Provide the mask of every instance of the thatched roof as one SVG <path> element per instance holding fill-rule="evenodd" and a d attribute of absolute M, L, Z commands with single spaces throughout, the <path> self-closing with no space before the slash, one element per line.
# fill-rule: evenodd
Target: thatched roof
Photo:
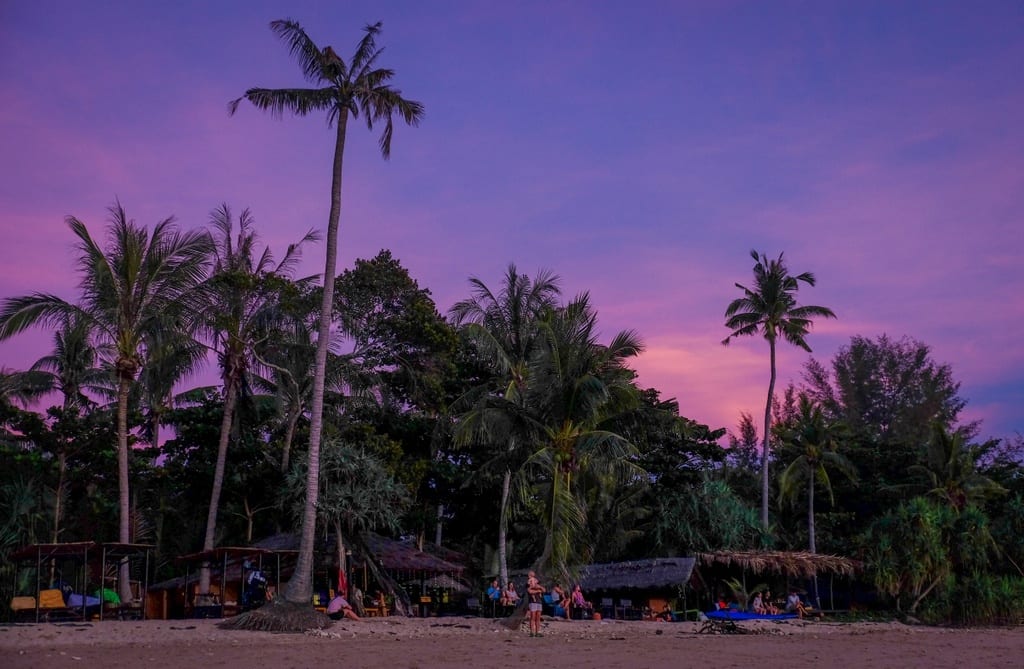
<path fill-rule="evenodd" d="M 861 569 L 861 562 L 839 556 L 802 552 L 768 551 L 724 551 L 720 552 L 697 554 L 697 560 L 702 564 L 708 565 L 717 564 L 728 566 L 733 565 L 754 573 L 775 573 L 797 578 L 809 578 L 821 573 L 830 573 L 842 575 L 850 575 Z"/>
<path fill-rule="evenodd" d="M 613 563 L 595 564 L 584 567 L 580 574 L 580 585 L 585 590 L 606 590 L 659 588 L 679 585 L 687 583 L 695 563 L 695 558 L 669 557 Z"/>
<path fill-rule="evenodd" d="M 372 532 L 365 532 L 363 537 L 376 562 L 383 568 L 390 571 L 414 571 L 432 574 L 441 573 L 453 574 L 462 572 L 464 567 L 426 552 L 418 550 L 413 543 L 386 538 Z M 271 536 L 256 543 L 255 547 L 277 551 L 297 550 L 299 545 L 299 535 L 284 533 Z M 318 549 L 331 556 L 334 551 L 334 538 L 332 534 L 325 546 Z M 353 556 L 353 564 L 362 565 L 362 556 L 357 554 Z M 459 555 L 453 551 L 449 552 L 454 555 Z"/>
<path fill-rule="evenodd" d="M 367 532 L 365 536 L 366 545 L 377 561 L 384 569 L 391 571 L 412 571 L 439 574 L 450 574 L 461 573 L 464 567 L 442 559 L 430 553 L 418 550 L 415 545 L 410 542 L 398 541 Z"/>

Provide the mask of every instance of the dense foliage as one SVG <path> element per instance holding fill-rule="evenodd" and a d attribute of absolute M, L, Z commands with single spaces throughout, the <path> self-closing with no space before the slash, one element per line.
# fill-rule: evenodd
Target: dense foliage
<path fill-rule="evenodd" d="M 864 601 L 931 621 L 994 622 L 1020 620 L 1024 571 L 1024 438 L 977 442 L 978 425 L 958 420 L 965 403 L 950 367 L 934 361 L 926 344 L 909 339 L 855 337 L 828 362 L 808 361 L 801 381 L 774 397 L 769 434 L 760 436 L 751 414 L 740 415 L 735 435 L 682 416 L 677 401 L 638 386 L 629 362 L 643 350 L 638 334 L 627 330 L 602 342 L 597 310 L 586 294 L 563 300 L 554 274 L 527 277 L 511 266 L 494 293 L 474 278 L 470 295 L 447 316 L 387 250 L 336 277 L 331 346 L 325 377 L 324 445 L 318 466 L 318 533 L 336 535 L 340 556 L 366 529 L 445 544 L 469 554 L 481 573 L 497 573 L 502 562 L 569 576 L 581 563 L 766 547 L 842 554 L 863 560 Z M 128 541 L 155 543 L 159 575 L 174 575 L 173 557 L 202 548 L 212 530 L 214 545 L 243 545 L 273 533 L 297 531 L 306 499 L 311 381 L 321 288 L 227 252 L 230 215 L 223 209 L 218 238 L 198 247 L 222 257 L 192 261 L 207 274 L 194 276 L 194 319 L 175 311 L 139 321 L 130 375 L 108 332 L 69 317 L 43 320 L 54 328 L 54 353 L 25 371 L 4 370 L 0 384 L 0 557 L 34 541 L 117 540 L 120 535 L 119 439 L 129 444 Z M 204 343 L 216 354 L 221 384 L 172 393 L 198 361 L 195 348 Z M 770 442 L 770 523 L 766 530 L 759 516 L 761 439 Z M 10 336 L 23 326 L 22 299 L 4 303 L 0 331 Z M 219 476 L 219 511 L 213 524 L 209 499 Z M 239 238 L 251 246 L 254 236 L 248 221 Z M 59 302 L 66 315 L 77 313 L 74 302 Z M 0 587 L 12 587 L 8 565 Z"/>

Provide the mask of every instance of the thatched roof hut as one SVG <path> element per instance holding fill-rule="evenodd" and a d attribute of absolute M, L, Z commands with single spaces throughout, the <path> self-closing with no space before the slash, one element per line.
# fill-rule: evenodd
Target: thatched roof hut
<path fill-rule="evenodd" d="M 649 589 L 672 587 L 687 583 L 695 564 L 695 559 L 691 557 L 668 557 L 613 563 L 595 564 L 584 567 L 580 574 L 580 586 L 587 591 L 596 590 Z"/>
<path fill-rule="evenodd" d="M 773 551 L 722 551 L 710 553 L 698 553 L 696 559 L 702 565 L 736 566 L 746 571 L 757 573 L 773 573 L 795 578 L 810 578 L 820 574 L 832 574 L 844 576 L 851 576 L 862 568 L 861 562 L 840 556 L 803 552 Z"/>

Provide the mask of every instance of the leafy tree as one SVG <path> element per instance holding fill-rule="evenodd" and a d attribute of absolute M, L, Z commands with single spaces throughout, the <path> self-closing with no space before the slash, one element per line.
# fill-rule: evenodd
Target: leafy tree
<path fill-rule="evenodd" d="M 463 414 L 458 439 L 463 444 L 475 441 L 500 443 L 504 446 L 493 462 L 503 471 L 497 542 L 499 577 L 502 583 L 508 582 L 507 539 L 512 472 L 517 469 L 533 445 L 533 427 L 525 416 L 527 385 L 529 381 L 529 365 L 538 348 L 540 318 L 556 306 L 559 293 L 558 276 L 540 270 L 532 280 L 525 274 L 520 274 L 514 264 L 509 264 L 499 291 L 494 292 L 479 278 L 471 277 L 472 295 L 450 309 L 455 322 L 478 350 L 482 359 L 491 365 L 494 371 L 495 386 L 481 387 L 478 400 Z"/>
<path fill-rule="evenodd" d="M 769 260 L 766 255 L 751 251 L 751 257 L 755 260 L 753 289 L 738 283 L 734 284 L 745 294 L 730 303 L 725 311 L 726 325 L 732 332 L 722 343 L 726 345 L 733 339 L 743 336 L 760 334 L 768 341 L 770 352 L 770 378 L 765 413 L 761 465 L 762 498 L 761 517 L 763 528 L 768 528 L 770 434 L 773 396 L 776 379 L 776 341 L 780 338 L 809 352 L 810 348 L 805 341 L 812 325 L 812 318 L 836 318 L 835 314 L 827 307 L 797 304 L 796 295 L 801 282 L 814 287 L 816 279 L 811 272 L 791 275 L 781 253 L 777 259 Z"/>
<path fill-rule="evenodd" d="M 365 371 L 372 372 L 383 392 L 381 399 L 388 403 L 413 407 L 437 413 L 447 404 L 445 383 L 454 372 L 452 360 L 457 345 L 455 332 L 438 312 L 428 290 L 422 289 L 388 250 L 383 250 L 372 260 L 357 260 L 353 269 L 345 271 L 336 281 L 336 309 L 346 333 L 351 337 L 356 357 L 360 360 Z"/>
<path fill-rule="evenodd" d="M 827 419 L 819 406 L 806 396 L 800 396 L 798 414 L 793 424 L 777 426 L 783 442 L 793 450 L 795 456 L 779 478 L 780 498 L 793 500 L 797 497 L 800 486 L 806 484 L 807 502 L 807 522 L 809 538 L 809 551 L 816 554 L 815 515 L 815 483 L 820 482 L 828 493 L 833 504 L 834 500 L 828 469 L 833 468 L 852 479 L 856 479 L 856 468 L 845 456 L 838 452 L 845 435 L 845 427 L 841 424 Z"/>
<path fill-rule="evenodd" d="M 348 64 L 329 46 L 320 49 L 297 22 L 279 19 L 270 24 L 272 30 L 287 43 L 309 82 L 320 87 L 305 89 L 278 89 L 250 88 L 244 96 L 229 103 L 229 113 L 234 114 L 243 97 L 258 108 L 279 117 L 286 111 L 302 116 L 315 112 L 327 112 L 328 123 L 337 126 L 332 173 L 331 204 L 328 222 L 323 296 L 314 375 L 308 456 L 309 460 L 306 507 L 303 520 L 299 557 L 294 574 L 282 596 L 292 604 L 306 604 L 312 595 L 312 567 L 318 488 L 320 442 L 322 429 L 324 391 L 332 316 L 334 284 L 336 269 L 338 228 L 341 206 L 342 171 L 348 119 L 362 113 L 369 129 L 376 122 L 385 122 L 379 146 L 385 159 L 390 156 L 394 114 L 398 114 L 407 124 L 417 126 L 425 111 L 420 103 L 403 98 L 389 83 L 395 72 L 375 66 L 381 50 L 377 48 L 375 40 L 381 29 L 381 23 L 368 26 Z"/>
<path fill-rule="evenodd" d="M 917 497 L 878 519 L 861 539 L 864 550 L 867 574 L 878 591 L 893 598 L 898 611 L 902 612 L 905 600 L 910 602 L 906 612 L 913 615 L 924 600 L 955 586 L 957 577 L 984 572 L 996 547 L 988 527 L 987 517 L 976 507 L 968 507 L 959 512 L 954 508 L 923 497 Z"/>
<path fill-rule="evenodd" d="M 105 251 L 92 239 L 84 223 L 73 217 L 68 218 L 68 224 L 78 241 L 81 300 L 75 305 L 53 295 L 37 293 L 5 300 L 0 310 L 0 340 L 8 338 L 34 325 L 58 326 L 67 319 L 83 319 L 103 350 L 108 352 L 118 380 L 117 405 L 119 501 L 119 542 L 131 543 L 128 453 L 128 396 L 145 358 L 146 335 L 156 326 L 168 327 L 168 314 L 179 313 L 187 295 L 205 275 L 209 245 L 208 236 L 194 232 L 178 233 L 171 218 L 159 222 L 150 234 L 130 221 L 120 203 L 110 208 L 111 218 L 108 233 L 110 248 Z M 121 579 L 124 597 L 130 597 L 128 578 Z"/>
<path fill-rule="evenodd" d="M 342 441 L 330 440 L 324 443 L 320 472 L 321 484 L 318 511 L 321 520 L 335 532 L 338 566 L 344 573 L 348 573 L 346 556 L 349 539 L 366 530 L 382 529 L 397 530 L 402 511 L 410 502 L 409 490 L 394 479 L 382 461 L 371 453 Z M 287 494 L 296 517 L 301 517 L 304 503 L 305 468 L 301 463 L 289 474 Z"/>
<path fill-rule="evenodd" d="M 687 554 L 720 550 L 741 550 L 759 548 L 765 541 L 764 531 L 759 523 L 756 509 L 748 507 L 723 480 L 715 480 L 709 472 L 704 474 L 698 484 L 689 489 L 667 492 L 658 499 L 654 537 L 657 545 L 665 552 L 672 554 Z"/>
<path fill-rule="evenodd" d="M 843 536 L 852 536 L 862 531 L 868 523 L 905 501 L 908 492 L 922 492 L 920 475 L 915 468 L 923 463 L 936 421 L 947 430 L 957 429 L 959 415 L 965 405 L 950 367 L 933 360 L 928 345 L 908 338 L 895 340 L 883 335 L 875 339 L 855 337 L 837 352 L 828 366 L 811 359 L 805 367 L 801 392 L 809 395 L 821 406 L 825 415 L 844 424 L 849 432 L 844 454 L 857 465 L 861 480 L 871 484 L 857 487 L 843 480 L 834 481 L 836 498 L 849 515 L 849 524 L 836 530 Z M 969 424 L 962 426 L 965 439 L 969 440 L 976 428 Z"/>

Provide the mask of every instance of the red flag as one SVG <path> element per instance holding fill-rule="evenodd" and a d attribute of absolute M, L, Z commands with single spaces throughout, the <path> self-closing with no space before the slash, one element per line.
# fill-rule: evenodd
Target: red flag
<path fill-rule="evenodd" d="M 337 592 L 341 595 L 347 597 L 348 595 L 348 586 L 347 579 L 345 574 L 345 570 L 338 568 L 338 587 Z"/>

